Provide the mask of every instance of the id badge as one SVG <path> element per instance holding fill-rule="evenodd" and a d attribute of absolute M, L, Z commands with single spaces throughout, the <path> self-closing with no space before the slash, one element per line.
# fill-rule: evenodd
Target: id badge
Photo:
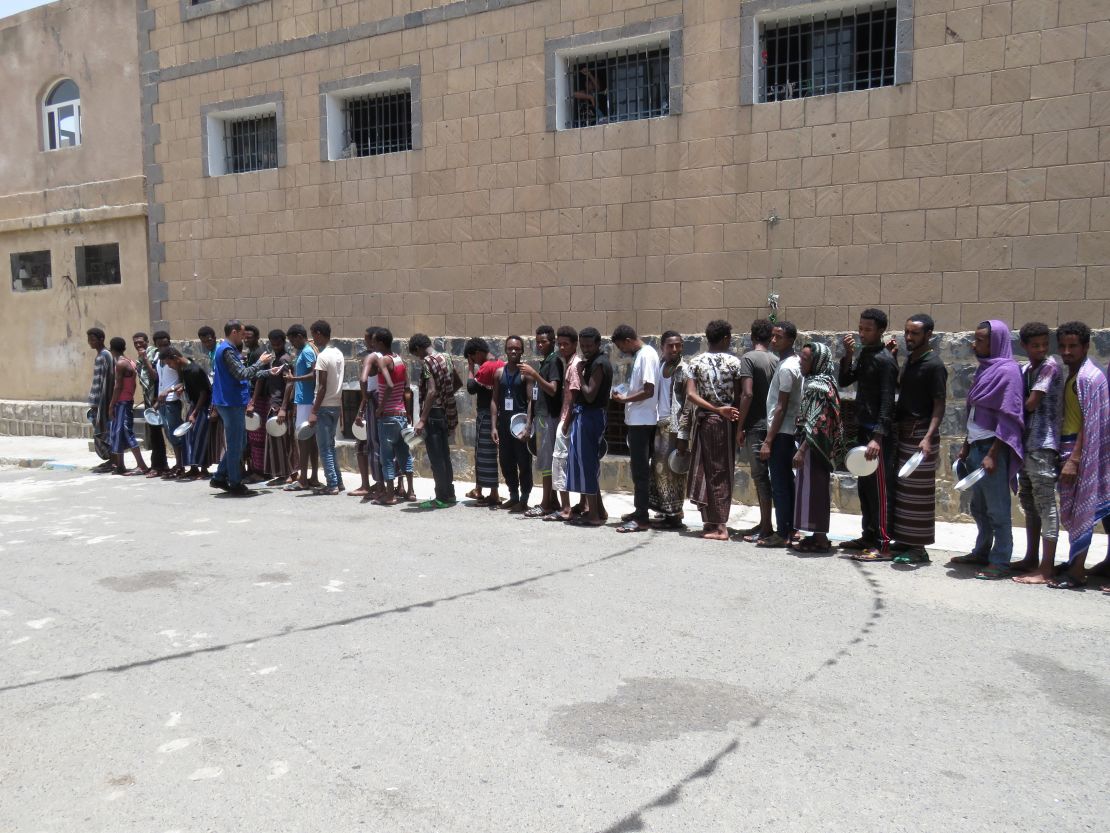
<path fill-rule="evenodd" d="M 506 412 L 514 410 L 514 398 L 510 395 L 505 398 L 505 402 L 504 409 Z"/>
<path fill-rule="evenodd" d="M 539 397 L 539 385 L 534 385 L 532 389 L 532 401 L 538 401 Z"/>

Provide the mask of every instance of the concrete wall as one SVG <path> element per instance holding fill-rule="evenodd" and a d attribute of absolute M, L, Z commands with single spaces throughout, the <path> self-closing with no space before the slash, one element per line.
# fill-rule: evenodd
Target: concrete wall
<path fill-rule="evenodd" d="M 838 330 L 851 326 L 864 305 L 886 306 L 897 320 L 924 308 L 947 330 L 965 329 L 990 316 L 1010 321 L 1083 319 L 1102 327 L 1110 294 L 1110 84 L 1110 19 L 1102 0 L 903 0 L 898 7 L 912 10 L 912 81 L 898 86 L 770 104 L 741 105 L 742 9 L 739 0 L 468 0 L 451 3 L 410 0 L 225 0 L 184 20 L 181 0 L 148 0 L 153 15 L 144 85 L 159 139 L 151 148 L 161 182 L 154 188 L 165 260 L 154 254 L 167 290 L 164 317 L 187 332 L 235 313 L 264 325 L 326 317 L 342 335 L 355 336 L 373 320 L 399 333 L 505 334 L 567 319 L 607 330 L 623 320 L 646 332 L 698 329 L 718 314 L 745 322 L 764 309 L 769 291 L 780 292 L 785 314 L 804 328 Z M 677 17 L 682 31 L 682 113 L 668 117 L 572 130 L 547 129 L 547 43 Z M 411 66 L 421 72 L 422 147 L 409 153 L 321 162 L 321 84 Z M 215 178 L 203 177 L 201 110 L 214 102 L 281 94 L 286 165 L 280 169 Z"/>
<path fill-rule="evenodd" d="M 0 20 L 0 113 L 0 318 L 6 336 L 10 360 L 0 383 L 0 396 L 21 399 L 83 399 L 87 394 L 93 359 L 85 341 L 85 330 L 93 325 L 129 339 L 133 331 L 149 329 L 146 226 L 147 203 L 142 174 L 142 136 L 139 102 L 137 13 L 134 0 L 62 1 Z M 54 151 L 43 150 L 42 99 L 62 78 L 71 78 L 81 89 L 81 145 Z M 76 287 L 75 247 L 103 243 L 120 244 L 121 285 L 99 287 Z M 31 292 L 12 292 L 9 254 L 45 249 L 52 254 L 52 289 Z"/>

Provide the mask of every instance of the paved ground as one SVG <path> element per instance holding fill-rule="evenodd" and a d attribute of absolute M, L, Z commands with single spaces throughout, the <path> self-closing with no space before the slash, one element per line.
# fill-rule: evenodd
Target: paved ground
<path fill-rule="evenodd" d="M 1072 593 L 973 581 L 935 565 L 914 571 L 860 566 L 838 558 L 802 558 L 662 533 L 629 536 L 543 524 L 465 506 L 428 514 L 360 506 L 355 499 L 266 494 L 247 500 L 222 499 L 200 484 L 153 483 L 74 472 L 0 470 L 0 745 L 0 832 L 144 831 L 591 833 L 599 831 L 1103 831 L 1110 813 L 1110 599 L 1096 592 Z"/>

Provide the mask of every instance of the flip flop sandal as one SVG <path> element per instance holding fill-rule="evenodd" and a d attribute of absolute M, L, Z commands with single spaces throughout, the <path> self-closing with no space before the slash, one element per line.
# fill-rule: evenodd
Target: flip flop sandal
<path fill-rule="evenodd" d="M 482 498 L 477 488 L 471 490 L 464 495 L 465 498 L 475 500 Z"/>
<path fill-rule="evenodd" d="M 765 536 L 757 531 L 755 532 L 748 532 L 742 533 L 742 539 L 744 542 L 757 544 L 766 537 L 771 537 L 769 536 Z"/>
<path fill-rule="evenodd" d="M 968 555 L 956 556 L 949 560 L 948 565 L 983 566 L 989 564 L 988 559 L 970 552 Z"/>
<path fill-rule="evenodd" d="M 672 529 L 677 530 L 687 528 L 685 523 L 679 518 L 675 516 L 666 516 L 654 523 L 655 528 L 660 529 Z"/>
<path fill-rule="evenodd" d="M 644 531 L 647 531 L 648 527 L 635 520 L 628 520 L 617 527 L 616 531 L 619 533 L 632 533 Z"/>
<path fill-rule="evenodd" d="M 594 528 L 600 528 L 604 526 L 604 522 L 596 523 L 591 522 L 580 516 L 577 516 L 565 522 L 569 525 L 577 527 Z"/>
<path fill-rule="evenodd" d="M 840 549 L 844 549 L 866 551 L 874 546 L 874 542 L 869 542 L 861 538 L 840 542 L 838 545 Z"/>
<path fill-rule="evenodd" d="M 981 580 L 997 580 L 1006 578 L 1010 576 L 1010 569 L 1003 567 L 997 567 L 989 566 L 976 573 L 975 578 Z"/>
<path fill-rule="evenodd" d="M 832 550 L 830 545 L 822 546 L 810 541 L 803 540 L 792 547 L 793 551 L 801 553 L 820 554 L 829 554 Z"/>
<path fill-rule="evenodd" d="M 144 476 L 148 473 L 148 470 L 138 469 L 133 469 L 126 472 L 122 475 L 127 477 Z"/>
<path fill-rule="evenodd" d="M 893 558 L 893 563 L 902 564 L 918 564 L 931 563 L 931 560 L 927 552 L 921 552 L 907 551 L 898 555 Z"/>
<path fill-rule="evenodd" d="M 1085 588 L 1088 580 L 1075 577 L 1067 574 L 1057 579 L 1047 582 L 1048 587 L 1054 589 L 1079 590 Z"/>
<path fill-rule="evenodd" d="M 558 511 L 544 515 L 542 518 L 543 521 L 548 522 L 562 522 L 566 521 Z"/>
<path fill-rule="evenodd" d="M 776 533 L 762 538 L 754 545 L 759 548 L 785 548 L 788 542 Z"/>
<path fill-rule="evenodd" d="M 310 489 L 298 481 L 296 481 L 283 487 L 283 491 L 295 492 L 304 491 L 309 491 Z"/>
<path fill-rule="evenodd" d="M 885 553 L 872 550 L 867 550 L 850 556 L 851 559 L 858 562 L 867 563 L 889 562 L 893 560 L 893 555 L 889 553 Z"/>
<path fill-rule="evenodd" d="M 533 507 L 524 513 L 523 517 L 528 518 L 541 518 L 545 516 L 545 511 L 540 507 Z"/>

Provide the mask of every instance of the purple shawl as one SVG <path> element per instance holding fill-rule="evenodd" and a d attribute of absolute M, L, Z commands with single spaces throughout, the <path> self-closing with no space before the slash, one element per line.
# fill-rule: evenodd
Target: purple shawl
<path fill-rule="evenodd" d="M 1076 480 L 1069 484 L 1060 483 L 1060 519 L 1069 536 L 1071 559 L 1084 552 L 1090 547 L 1095 523 L 1110 514 L 1110 401 L 1107 378 L 1088 357 L 1076 375 L 1076 390 L 1083 416 L 1083 446 Z"/>
<path fill-rule="evenodd" d="M 975 423 L 982 428 L 994 432 L 997 437 L 1013 451 L 1009 467 L 1010 476 L 1015 477 L 1023 458 L 1024 408 L 1024 387 L 1020 369 L 1012 356 L 1011 335 L 1006 323 L 999 320 L 990 320 L 990 358 L 978 358 L 979 364 L 967 397 L 968 409 L 975 408 Z"/>

